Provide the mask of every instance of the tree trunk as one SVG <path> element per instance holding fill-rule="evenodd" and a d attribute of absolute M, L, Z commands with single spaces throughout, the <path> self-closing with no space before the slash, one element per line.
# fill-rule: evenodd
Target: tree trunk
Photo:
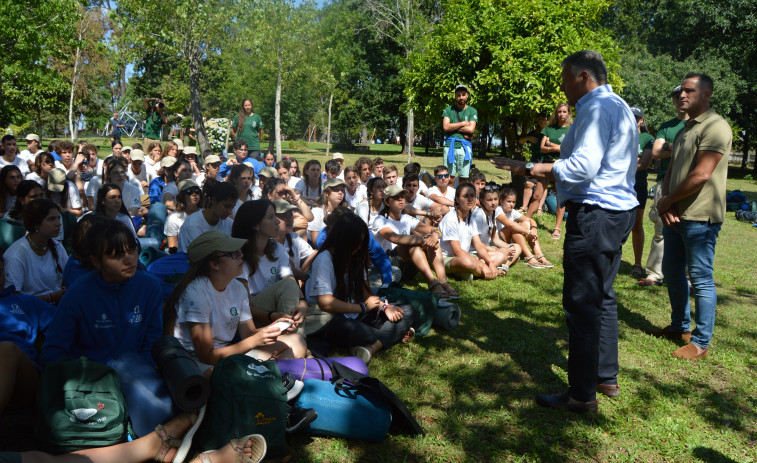
<path fill-rule="evenodd" d="M 75 144 L 78 134 L 78 130 L 74 130 L 73 117 L 73 105 L 75 89 L 76 84 L 78 79 L 77 78 L 78 67 L 81 51 L 80 47 L 77 46 L 74 59 L 74 64 L 71 81 L 71 85 L 68 116 L 69 122 L 69 126 L 71 142 Z M 81 31 L 79 35 L 79 40 L 81 40 Z"/>
<path fill-rule="evenodd" d="M 280 163 L 282 156 L 282 149 L 280 120 L 282 81 L 283 58 L 279 55 L 278 65 L 278 69 L 276 85 L 274 131 L 276 147 L 276 161 Z"/>
<path fill-rule="evenodd" d="M 484 117 L 480 126 L 483 128 L 479 136 L 478 157 L 484 159 L 486 158 L 487 148 L 487 143 L 489 131 L 489 124 Z M 476 126 L 479 127 L 479 125 Z"/>
<path fill-rule="evenodd" d="M 326 149 L 326 156 L 328 157 L 329 155 L 331 139 L 331 121 L 332 113 L 333 93 L 333 89 L 330 94 L 329 104 L 328 109 L 328 119 Z"/>
<path fill-rule="evenodd" d="M 362 123 L 361 140 L 361 145 L 363 146 L 367 146 L 368 144 L 368 138 L 367 127 L 365 122 Z"/>
<path fill-rule="evenodd" d="M 200 94 L 200 58 L 201 52 L 199 44 L 192 44 L 187 55 L 189 63 L 190 103 L 190 110 L 193 120 L 195 131 L 195 135 L 200 153 L 206 150 L 211 149 L 205 128 L 202 114 Z"/>
<path fill-rule="evenodd" d="M 750 132 L 747 128 L 744 133 L 742 147 L 742 159 L 741 168 L 745 170 L 748 166 L 750 142 L 750 136 L 751 136 Z"/>
<path fill-rule="evenodd" d="M 424 145 L 425 149 L 424 154 L 428 154 L 430 146 L 431 140 L 433 137 L 433 131 L 426 131 L 424 135 Z"/>
<path fill-rule="evenodd" d="M 414 112 L 411 107 L 407 112 L 407 124 L 406 147 L 405 147 L 407 154 L 407 163 L 411 163 L 411 158 L 414 153 Z"/>

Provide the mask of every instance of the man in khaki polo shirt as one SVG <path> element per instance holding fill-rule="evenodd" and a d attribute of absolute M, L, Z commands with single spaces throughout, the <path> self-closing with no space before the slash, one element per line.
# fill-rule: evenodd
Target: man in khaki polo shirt
<path fill-rule="evenodd" d="M 663 222 L 664 249 L 663 268 L 672 310 L 670 325 L 662 329 L 649 331 L 653 335 L 691 342 L 671 353 L 675 357 L 697 359 L 707 356 L 714 328 L 717 298 L 713 274 L 713 261 L 718 234 L 724 220 L 728 155 L 731 149 L 732 133 L 730 125 L 709 106 L 714 82 L 708 75 L 689 73 L 681 83 L 680 106 L 690 117 L 675 139 L 670 164 L 663 180 L 662 198 L 657 202 L 657 209 Z M 695 331 L 690 330 L 691 320 L 689 298 L 689 287 L 686 277 L 687 265 L 695 302 Z"/>

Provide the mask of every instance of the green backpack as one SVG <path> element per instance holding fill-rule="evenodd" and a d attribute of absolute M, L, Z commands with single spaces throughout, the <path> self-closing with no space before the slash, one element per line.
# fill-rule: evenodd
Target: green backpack
<path fill-rule="evenodd" d="M 119 378 L 112 368 L 81 356 L 81 359 L 68 359 L 49 364 L 43 369 L 39 384 L 37 415 L 35 433 L 37 438 L 47 452 L 54 454 L 66 453 L 81 449 L 114 445 L 125 441 L 128 433 L 128 413 Z"/>
<path fill-rule="evenodd" d="M 252 434 L 262 434 L 266 440 L 269 456 L 281 456 L 286 454 L 286 443 L 285 439 L 287 414 L 286 391 L 283 385 L 280 371 L 275 361 L 259 361 L 243 354 L 237 354 L 219 360 L 213 370 L 211 377 L 211 394 L 207 404 L 206 413 L 194 439 L 194 443 L 204 450 L 213 450 L 223 447 L 233 438 L 237 438 Z"/>

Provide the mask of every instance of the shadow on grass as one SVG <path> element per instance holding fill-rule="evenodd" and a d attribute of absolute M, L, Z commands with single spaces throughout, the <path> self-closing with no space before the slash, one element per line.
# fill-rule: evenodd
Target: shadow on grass
<path fill-rule="evenodd" d="M 708 448 L 704 447 L 696 447 L 692 452 L 694 457 L 704 462 L 711 463 L 737 463 L 737 460 L 732 459 L 713 449 Z"/>

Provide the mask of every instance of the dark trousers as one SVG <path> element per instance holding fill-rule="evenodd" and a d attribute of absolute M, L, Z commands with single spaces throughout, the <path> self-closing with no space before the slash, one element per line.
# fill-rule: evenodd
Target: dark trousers
<path fill-rule="evenodd" d="M 318 335 L 327 338 L 330 343 L 347 347 L 372 344 L 380 340 L 385 350 L 400 341 L 413 324 L 414 318 L 414 312 L 411 306 L 403 306 L 404 315 L 402 319 L 395 323 L 389 321 L 383 313 L 374 310 L 362 315 L 355 319 L 347 318 L 341 315 L 335 315 Z"/>
<path fill-rule="evenodd" d="M 611 211 L 592 205 L 569 203 L 569 208 L 564 246 L 564 270 L 563 304 L 569 331 L 569 357 L 568 362 L 569 396 L 577 400 L 586 402 L 596 399 L 596 387 L 598 383 L 617 384 L 618 364 L 618 325 L 616 295 L 613 289 L 613 283 L 620 265 L 622 248 L 633 226 L 636 211 Z"/>

